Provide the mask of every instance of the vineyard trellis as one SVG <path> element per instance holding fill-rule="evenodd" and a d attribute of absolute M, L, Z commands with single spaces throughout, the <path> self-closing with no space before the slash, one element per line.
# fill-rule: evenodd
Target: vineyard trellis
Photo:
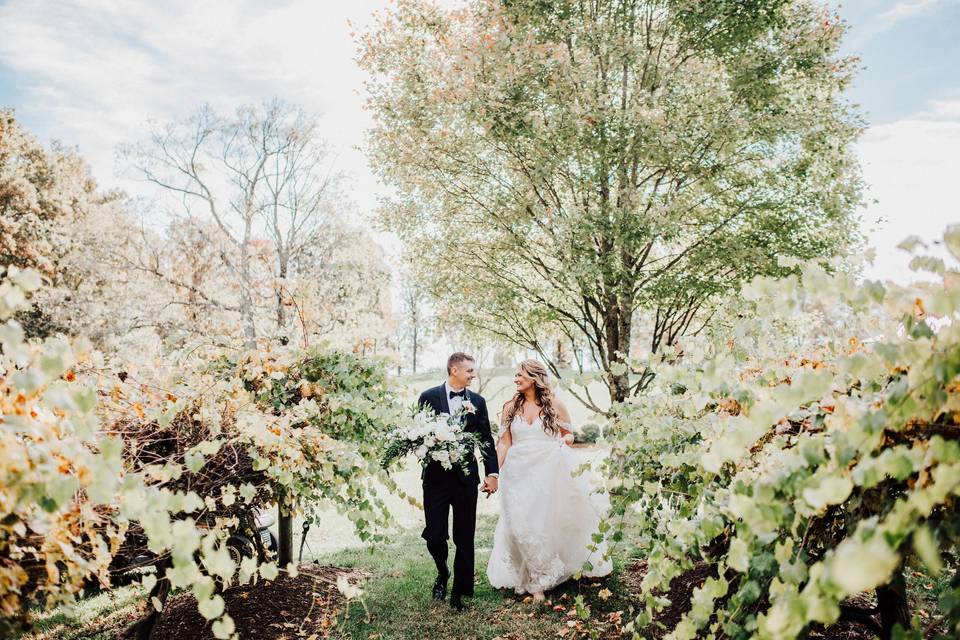
<path fill-rule="evenodd" d="M 105 366 L 83 339 L 52 338 L 30 343 L 12 315 L 41 284 L 39 274 L 9 267 L 0 282 L 0 399 L 3 415 L 0 497 L 5 511 L 0 526 L 0 628 L 5 634 L 28 625 L 31 607 L 70 602 L 85 587 L 108 587 L 121 574 L 139 579 L 155 609 L 133 629 L 138 637 L 149 638 L 167 594 L 175 588 L 191 590 L 217 638 L 234 637 L 236 631 L 218 592 L 231 583 L 275 578 L 281 570 L 296 573 L 294 565 L 280 566 L 261 545 L 256 555 L 235 562 L 227 545 L 232 532 L 251 528 L 254 508 L 278 503 L 284 511 L 310 519 L 330 504 L 348 516 L 362 540 L 376 540 L 391 519 L 378 491 L 396 487 L 377 465 L 376 435 L 396 423 L 397 407 L 382 364 L 350 353 L 273 346 L 229 356 L 193 348 L 170 361 L 170 367 L 138 374 Z"/>
<path fill-rule="evenodd" d="M 914 266 L 928 271 L 935 281 L 908 286 L 858 280 L 840 265 L 783 263 L 796 272 L 784 279 L 759 278 L 750 283 L 708 335 L 684 341 L 663 363 L 634 363 L 638 372 L 651 365 L 657 374 L 649 393 L 619 407 L 607 472 L 616 490 L 616 515 L 604 528 L 618 541 L 631 529 L 648 561 L 636 629 L 644 628 L 667 603 L 662 596 L 673 579 L 700 563 L 712 567 L 712 576 L 694 591 L 690 608 L 665 637 L 680 640 L 707 634 L 711 637 L 782 639 L 801 637 L 814 625 L 853 619 L 888 640 L 898 627 L 910 637 L 923 637 L 910 617 L 903 578 L 904 564 L 918 558 L 934 574 L 957 562 L 960 520 L 960 271 L 939 258 L 916 256 Z M 950 633 L 960 633 L 960 573 L 939 603 Z M 877 606 L 859 609 L 845 599 L 875 589 Z M 960 261 L 960 226 L 947 230 L 944 245 Z"/>

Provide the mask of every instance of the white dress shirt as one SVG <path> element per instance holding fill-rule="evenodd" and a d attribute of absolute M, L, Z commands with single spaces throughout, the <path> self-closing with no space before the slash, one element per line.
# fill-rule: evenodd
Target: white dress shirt
<path fill-rule="evenodd" d="M 464 400 L 462 396 L 451 397 L 451 392 L 461 390 L 454 389 L 450 386 L 449 382 L 445 382 L 444 385 L 447 396 L 448 404 L 451 416 L 456 415 L 461 408 Z"/>
<path fill-rule="evenodd" d="M 462 408 L 464 398 L 460 396 L 451 397 L 451 391 L 460 391 L 460 390 L 452 388 L 448 381 L 444 383 L 444 390 L 446 394 L 450 413 L 450 415 L 456 415 L 458 411 Z M 497 472 L 489 474 L 492 477 L 499 477 Z"/>

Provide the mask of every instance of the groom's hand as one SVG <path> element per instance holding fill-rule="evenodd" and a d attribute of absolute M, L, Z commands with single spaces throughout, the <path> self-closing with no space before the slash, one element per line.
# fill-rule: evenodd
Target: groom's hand
<path fill-rule="evenodd" d="M 484 480 L 483 486 L 481 490 L 486 493 L 488 497 L 498 490 L 498 478 L 493 476 L 487 476 Z"/>

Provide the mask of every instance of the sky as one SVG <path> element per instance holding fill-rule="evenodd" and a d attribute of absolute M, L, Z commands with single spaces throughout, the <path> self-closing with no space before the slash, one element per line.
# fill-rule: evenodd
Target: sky
<path fill-rule="evenodd" d="M 320 115 L 321 130 L 337 151 L 339 166 L 352 177 L 354 199 L 361 214 L 372 211 L 384 189 L 373 176 L 359 147 L 371 120 L 363 110 L 363 73 L 357 68 L 354 34 L 371 25 L 373 12 L 387 6 L 384 0 L 282 0 L 0 0 L 0 107 L 14 107 L 19 120 L 45 142 L 55 139 L 80 149 L 101 185 L 144 195 L 147 187 L 115 165 L 116 145 L 140 140 L 148 120 L 168 121 L 188 115 L 204 103 L 224 112 L 276 96 Z M 911 278 L 906 255 L 895 247 L 907 235 L 916 234 L 929 241 L 939 237 L 944 227 L 960 217 L 960 0 L 857 0 L 834 5 L 850 27 L 844 51 L 860 56 L 864 67 L 850 93 L 871 124 L 856 147 L 869 188 L 863 224 L 878 257 L 867 275 L 903 281 Z"/>

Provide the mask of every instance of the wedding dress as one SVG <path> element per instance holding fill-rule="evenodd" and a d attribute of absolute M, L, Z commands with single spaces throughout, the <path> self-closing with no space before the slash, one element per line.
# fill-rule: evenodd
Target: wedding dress
<path fill-rule="evenodd" d="M 511 424 L 512 442 L 500 471 L 499 488 L 501 511 L 487 568 L 489 583 L 496 588 L 512 588 L 518 593 L 535 593 L 550 589 L 566 580 L 582 569 L 586 560 L 593 565 L 592 570 L 583 572 L 584 576 L 596 577 L 610 574 L 612 562 L 604 558 L 605 542 L 600 544 L 597 551 L 590 551 L 591 536 L 598 531 L 598 525 L 609 509 L 609 497 L 605 492 L 595 493 L 590 473 L 574 476 L 573 472 L 581 463 L 576 454 L 556 437 L 545 433 L 539 417 L 530 425 L 518 413 Z"/>

